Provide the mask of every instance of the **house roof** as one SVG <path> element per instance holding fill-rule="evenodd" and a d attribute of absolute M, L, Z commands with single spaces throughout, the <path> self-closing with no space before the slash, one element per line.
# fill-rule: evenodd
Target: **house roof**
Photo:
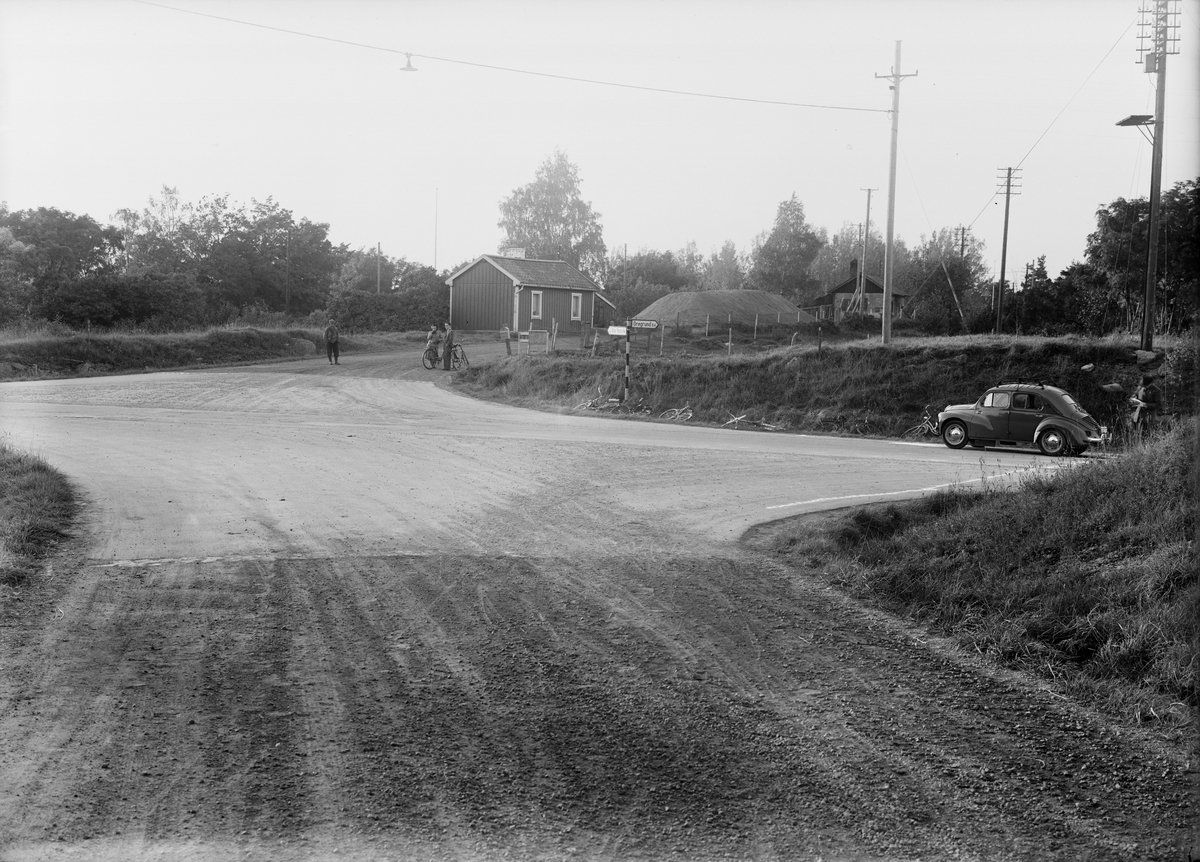
<path fill-rule="evenodd" d="M 825 293 L 824 297 L 831 297 L 836 294 L 854 292 L 857 276 L 851 276 Z M 883 284 L 874 277 L 867 274 L 865 292 L 882 294 L 884 290 Z M 893 297 L 902 297 L 909 296 L 907 292 L 893 288 Z"/>
<path fill-rule="evenodd" d="M 780 295 L 758 290 L 726 290 L 722 291 L 677 291 L 662 297 L 637 314 L 637 318 L 673 321 L 678 314 L 690 320 L 707 315 L 716 320 L 728 320 L 747 324 L 754 323 L 757 314 L 764 321 L 773 320 L 777 314 L 789 322 L 814 322 L 814 318 Z"/>
<path fill-rule="evenodd" d="M 561 261 L 503 257 L 499 255 L 483 255 L 474 261 L 462 267 L 447 278 L 445 283 L 450 284 L 461 274 L 482 261 L 486 261 L 512 280 L 515 286 L 552 288 L 594 291 L 603 291 L 603 287 L 592 280 L 571 264 Z"/>

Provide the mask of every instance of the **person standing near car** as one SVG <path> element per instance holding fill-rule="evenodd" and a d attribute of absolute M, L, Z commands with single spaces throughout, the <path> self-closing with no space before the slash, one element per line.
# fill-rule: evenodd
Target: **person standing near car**
<path fill-rule="evenodd" d="M 452 352 L 454 341 L 453 331 L 450 322 L 446 322 L 443 334 L 443 352 L 442 357 L 444 370 L 451 370 L 452 364 Z"/>
<path fill-rule="evenodd" d="M 1155 374 L 1144 374 L 1142 378 L 1142 383 L 1131 400 L 1134 406 L 1133 417 L 1133 426 L 1139 433 L 1152 429 L 1161 411 L 1162 403 L 1161 391 L 1157 384 Z"/>
<path fill-rule="evenodd" d="M 328 323 L 324 331 L 324 338 L 327 350 L 327 357 L 330 364 L 339 364 L 339 331 L 334 319 L 329 319 Z"/>

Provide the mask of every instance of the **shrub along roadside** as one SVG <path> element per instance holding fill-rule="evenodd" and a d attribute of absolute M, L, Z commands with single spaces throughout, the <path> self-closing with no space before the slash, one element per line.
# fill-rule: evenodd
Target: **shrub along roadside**
<path fill-rule="evenodd" d="M 819 572 L 852 595 L 919 622 L 1007 665 L 1053 681 L 1077 698 L 1134 722 L 1162 719 L 1176 726 L 1195 722 L 1200 705 L 1200 578 L 1197 573 L 1195 494 L 1197 482 L 1196 421 L 1118 459 L 1077 462 L 1069 469 L 1033 476 L 1020 491 L 952 489 L 912 503 L 855 510 L 818 527 L 799 519 L 776 527 L 764 542 L 783 559 Z"/>
<path fill-rule="evenodd" d="M 164 334 L 130 334 L 36 333 L 5 339 L 0 345 L 0 379 L 19 379 L 86 376 L 100 374 L 251 363 L 277 359 L 310 357 L 324 354 L 323 332 L 319 329 L 214 328 L 206 331 Z M 343 335 L 340 340 L 343 352 L 359 352 L 396 347 L 404 335 Z"/>
<path fill-rule="evenodd" d="M 65 477 L 41 459 L 18 451 L 0 441 L 0 587 L 13 587 L 22 584 L 61 540 L 67 537 L 78 508 L 75 492 Z"/>

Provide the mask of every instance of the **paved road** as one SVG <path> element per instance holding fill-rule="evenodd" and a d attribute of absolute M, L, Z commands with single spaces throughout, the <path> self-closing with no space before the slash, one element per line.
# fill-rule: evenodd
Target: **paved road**
<path fill-rule="evenodd" d="M 730 431 L 528 411 L 471 400 L 437 387 L 412 352 L 211 371 L 0 385 L 0 432 L 69 473 L 87 496 L 82 536 L 30 587 L 0 607 L 0 860 L 203 860 L 780 859 L 1177 859 L 1187 804 L 1181 755 L 1120 731 L 1023 679 L 995 672 L 946 645 L 850 602 L 739 540 L 749 526 L 822 508 L 908 497 L 954 482 L 1003 481 L 1054 462 L 1031 454 L 956 452 L 934 445 Z"/>
<path fill-rule="evenodd" d="M 975 483 L 1054 465 L 1032 453 L 952 451 L 940 445 L 715 429 L 523 410 L 465 398 L 433 385 L 440 372 L 414 371 L 410 357 L 349 356 L 335 369 L 322 360 L 216 372 L 167 373 L 4 385 L 2 429 L 17 446 L 43 455 L 78 481 L 95 503 L 97 560 L 260 555 L 327 555 L 349 550 L 359 553 L 423 553 L 432 549 L 482 553 L 519 553 L 542 540 L 539 517 L 554 531 L 552 545 L 567 550 L 615 541 L 638 548 L 671 522 L 681 547 L 693 546 L 695 536 L 733 542 L 751 525 L 809 511 L 883 499 L 902 499 L 954 483 Z M 525 511 L 530 530 L 490 530 L 492 512 Z M 574 514 L 546 515 L 564 488 L 570 488 Z"/>

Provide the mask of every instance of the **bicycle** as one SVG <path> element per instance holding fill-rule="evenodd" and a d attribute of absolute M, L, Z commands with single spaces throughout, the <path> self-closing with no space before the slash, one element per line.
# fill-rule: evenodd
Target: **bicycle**
<path fill-rule="evenodd" d="M 433 347 L 429 347 L 422 353 L 422 364 L 428 371 L 440 366 L 443 362 L 443 355 Z M 461 345 L 455 343 L 451 350 L 451 364 L 453 371 L 462 368 L 469 368 L 469 362 Z"/>
<path fill-rule="evenodd" d="M 932 405 L 926 405 L 924 415 L 922 421 L 918 424 L 907 429 L 901 435 L 902 438 L 913 438 L 929 436 L 937 437 L 939 433 L 936 420 L 932 413 Z"/>
<path fill-rule="evenodd" d="M 658 418 L 668 421 L 690 421 L 693 417 L 693 411 L 689 404 L 679 408 L 673 408 L 663 411 Z"/>

